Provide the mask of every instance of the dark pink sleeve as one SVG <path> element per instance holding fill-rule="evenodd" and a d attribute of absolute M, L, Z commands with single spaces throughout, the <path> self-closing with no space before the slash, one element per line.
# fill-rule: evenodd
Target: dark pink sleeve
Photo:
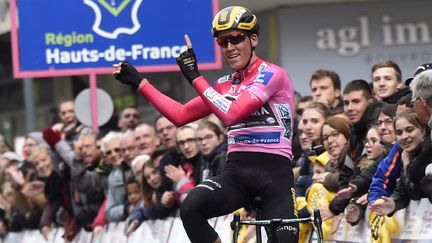
<path fill-rule="evenodd" d="M 232 125 L 256 111 L 263 105 L 263 101 L 258 97 L 252 93 L 245 90 L 235 101 L 231 101 L 227 99 L 216 90 L 210 86 L 206 80 L 202 76 L 194 80 L 193 86 L 197 91 L 205 103 L 212 112 L 222 121 L 225 126 L 229 126 Z"/>
<path fill-rule="evenodd" d="M 189 193 L 191 190 L 195 188 L 195 184 L 193 180 L 191 179 L 185 184 L 175 193 L 176 202 L 179 206 L 181 203 L 181 196 L 186 193 Z"/>
<path fill-rule="evenodd" d="M 100 226 L 102 227 L 109 223 L 108 222 L 105 216 L 105 211 L 107 199 L 105 198 L 101 206 L 100 207 L 96 217 L 95 217 L 93 221 L 92 226 L 94 228 L 98 226 Z"/>
<path fill-rule="evenodd" d="M 176 126 L 179 127 L 186 124 L 194 121 L 204 117 L 210 114 L 211 112 L 208 108 L 204 102 L 201 97 L 197 97 L 191 100 L 184 105 L 176 101 L 165 95 L 155 88 L 149 83 L 148 83 L 140 87 L 139 92 L 150 102 L 155 106 L 157 110 L 161 113 L 168 119 Z"/>

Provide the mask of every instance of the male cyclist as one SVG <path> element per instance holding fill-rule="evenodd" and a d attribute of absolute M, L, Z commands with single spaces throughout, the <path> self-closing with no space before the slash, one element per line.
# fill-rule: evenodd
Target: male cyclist
<path fill-rule="evenodd" d="M 248 204 L 257 196 L 262 197 L 261 217 L 265 219 L 278 218 L 297 218 L 291 161 L 292 157 L 292 137 L 294 102 L 294 91 L 292 83 L 286 72 L 281 68 L 257 57 L 255 50 L 259 42 L 259 27 L 256 16 L 244 7 L 234 6 L 220 10 L 214 18 L 212 33 L 221 49 L 224 60 L 235 72 L 219 78 L 212 87 L 199 72 L 196 58 L 189 37 L 184 37 L 189 48 L 176 59 L 183 74 L 200 96 L 183 105 L 164 95 L 154 88 L 147 79 L 143 79 L 129 63 L 123 62 L 115 65 L 113 75 L 121 82 L 134 87 L 164 115 L 178 127 L 213 113 L 228 127 L 228 156 L 226 166 L 221 174 L 204 181 L 191 191 L 181 206 L 181 217 L 188 236 L 193 243 L 206 243 L 221 242 L 214 229 L 208 224 L 207 219 L 227 214 Z M 298 225 L 278 227 L 276 234 L 279 242 L 298 242 Z"/>

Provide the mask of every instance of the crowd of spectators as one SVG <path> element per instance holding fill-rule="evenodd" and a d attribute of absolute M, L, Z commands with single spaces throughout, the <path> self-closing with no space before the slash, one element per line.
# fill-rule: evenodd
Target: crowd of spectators
<path fill-rule="evenodd" d="M 96 133 L 79 122 L 75 115 L 73 100 L 66 100 L 59 103 L 59 116 L 62 121 L 43 130 L 27 134 L 22 152 L 13 153 L 4 138 L 0 135 L 0 235 L 30 229 L 39 229 L 45 238 L 54 227 L 64 227 L 64 241 L 71 242 L 80 230 L 92 231 L 95 237 L 102 236 L 106 223 L 126 221 L 125 235 L 130 235 L 146 219 L 161 219 L 174 215 L 189 191 L 206 179 L 219 174 L 225 166 L 227 151 L 226 128 L 213 116 L 178 128 L 163 116 L 158 116 L 152 124 L 142 123 L 136 107 L 127 107 L 121 110 L 117 124 L 118 130 L 105 133 Z M 318 70 L 312 74 L 310 82 L 311 96 L 298 94 L 294 116 L 293 161 L 299 217 L 308 217 L 314 209 L 319 209 L 324 220 L 325 237 L 335 232 L 342 218 L 354 226 L 363 219 L 368 206 L 379 217 L 390 217 L 398 210 L 406 207 L 410 201 L 426 198 L 432 201 L 432 168 L 427 157 L 432 154 L 431 137 L 430 133 L 432 104 L 432 65 L 424 64 L 417 70 L 413 79 L 402 81 L 401 69 L 393 61 L 384 61 L 373 65 L 370 80 L 352 80 L 343 87 L 337 73 L 329 70 Z M 303 234 L 309 229 L 301 228 Z"/>

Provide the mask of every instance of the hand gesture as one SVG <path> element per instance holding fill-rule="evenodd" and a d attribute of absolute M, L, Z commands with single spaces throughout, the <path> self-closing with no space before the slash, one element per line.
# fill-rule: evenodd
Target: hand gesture
<path fill-rule="evenodd" d="M 33 198 L 40 194 L 44 192 L 44 186 L 45 186 L 44 182 L 40 181 L 34 181 L 24 185 L 24 187 L 21 191 L 25 196 L 29 198 Z"/>
<path fill-rule="evenodd" d="M 383 196 L 379 199 L 378 199 L 374 202 L 372 204 L 370 208 L 373 211 L 378 215 L 387 215 L 391 213 L 395 210 L 395 203 L 393 199 L 388 197 Z"/>
<path fill-rule="evenodd" d="M 112 65 L 115 69 L 113 72 L 113 76 L 119 81 L 124 84 L 128 85 L 134 88 L 134 89 L 138 89 L 140 84 L 143 79 L 136 69 L 133 65 L 126 61 L 124 61 L 117 64 Z"/>
<path fill-rule="evenodd" d="M 73 151 L 74 149 L 74 159 L 81 159 L 82 155 L 82 149 L 83 147 L 81 139 L 78 139 L 78 140 L 74 142 Z"/>
<path fill-rule="evenodd" d="M 330 234 L 332 234 L 332 235 L 336 233 L 337 232 L 341 222 L 342 222 L 343 216 L 342 212 L 341 214 L 340 214 L 333 218 L 330 229 Z"/>
<path fill-rule="evenodd" d="M 62 139 L 61 136 L 61 132 L 50 127 L 51 128 L 45 128 L 47 129 L 43 130 L 43 137 L 48 144 L 49 144 L 52 149 L 55 149 L 55 145 Z"/>
<path fill-rule="evenodd" d="M 366 193 L 360 197 L 356 200 L 356 203 L 360 205 L 366 205 L 368 202 L 368 197 L 367 199 L 368 194 Z"/>
<path fill-rule="evenodd" d="M 50 230 L 51 232 L 51 228 L 48 226 L 43 226 L 41 230 L 41 233 L 43 237 L 46 241 L 48 241 Z"/>
<path fill-rule="evenodd" d="M 323 221 L 324 221 L 328 219 L 333 218 L 335 215 L 330 211 L 329 206 L 330 205 L 325 205 L 319 208 L 319 210 Z"/>
<path fill-rule="evenodd" d="M 176 167 L 172 165 L 166 165 L 164 169 L 165 172 L 167 177 L 177 184 L 179 182 L 184 178 L 187 178 L 187 176 L 185 172 L 181 166 Z"/>
<path fill-rule="evenodd" d="M 182 53 L 179 57 L 176 58 L 176 61 L 182 72 L 184 76 L 189 82 L 191 85 L 193 82 L 193 80 L 201 76 L 201 75 L 198 69 L 196 56 L 192 48 L 192 44 L 187 34 L 184 37 L 187 45 L 188 49 Z"/>
<path fill-rule="evenodd" d="M 351 223 L 355 223 L 359 221 L 359 220 L 362 215 L 360 215 L 360 211 L 359 206 L 358 206 L 353 203 L 350 203 L 345 209 L 345 217 L 347 221 L 347 222 Z"/>
<path fill-rule="evenodd" d="M 137 228 L 139 224 L 138 220 L 133 220 L 129 225 L 127 229 L 125 234 L 127 235 L 125 236 L 128 236 L 137 229 Z"/>
<path fill-rule="evenodd" d="M 347 199 L 352 197 L 353 195 L 357 190 L 358 189 L 356 185 L 349 183 L 349 186 L 346 188 L 342 189 L 337 192 L 336 197 L 340 199 Z"/>
<path fill-rule="evenodd" d="M 104 231 L 104 228 L 101 226 L 96 226 L 93 230 L 93 234 L 94 238 L 98 238 L 101 237 Z"/>
<path fill-rule="evenodd" d="M 175 193 L 172 191 L 167 191 L 165 192 L 164 192 L 161 198 L 161 203 L 164 207 L 168 208 L 172 208 L 174 206 L 175 202 Z"/>
<path fill-rule="evenodd" d="M 21 170 L 19 170 L 14 166 L 9 166 L 5 171 L 6 175 L 8 175 L 14 184 L 20 185 L 20 186 L 24 184 L 25 183 L 25 179 L 23 174 Z"/>

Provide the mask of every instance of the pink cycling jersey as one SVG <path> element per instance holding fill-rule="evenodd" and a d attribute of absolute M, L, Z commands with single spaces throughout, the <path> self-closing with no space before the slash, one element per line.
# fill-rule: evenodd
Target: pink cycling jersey
<path fill-rule="evenodd" d="M 165 116 L 177 126 L 183 125 L 213 113 L 228 127 L 228 152 L 261 152 L 281 155 L 292 159 L 292 140 L 294 92 L 292 83 L 287 73 L 281 68 L 273 64 L 265 62 L 260 59 L 256 59 L 243 74 L 236 73 L 219 78 L 212 87 L 202 76 L 194 80 L 193 85 L 200 96 L 183 105 L 162 94 L 149 83 L 140 87 L 140 92 Z"/>

